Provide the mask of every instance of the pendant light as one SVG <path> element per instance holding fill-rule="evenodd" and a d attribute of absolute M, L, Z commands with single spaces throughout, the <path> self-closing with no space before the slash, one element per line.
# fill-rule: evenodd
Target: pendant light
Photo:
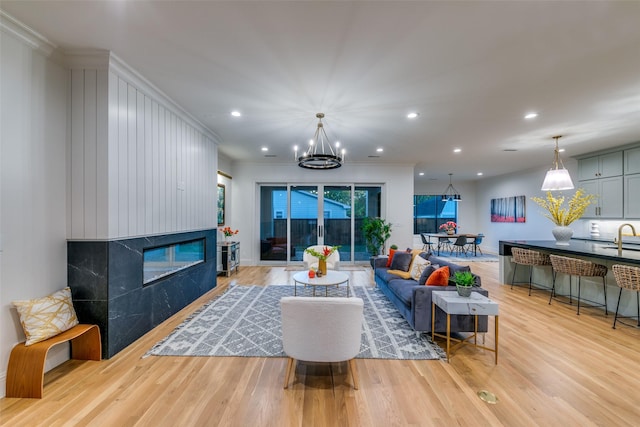
<path fill-rule="evenodd" d="M 455 188 L 453 187 L 452 182 L 452 173 L 449 173 L 450 182 L 448 186 L 442 196 L 442 201 L 453 201 L 457 202 L 461 200 L 461 196 Z"/>
<path fill-rule="evenodd" d="M 559 156 L 558 139 L 562 137 L 560 135 L 552 137 L 555 139 L 554 160 L 551 169 L 547 171 L 544 181 L 541 188 L 542 191 L 550 191 L 569 190 L 574 188 L 574 186 L 568 171 L 564 166 Z"/>

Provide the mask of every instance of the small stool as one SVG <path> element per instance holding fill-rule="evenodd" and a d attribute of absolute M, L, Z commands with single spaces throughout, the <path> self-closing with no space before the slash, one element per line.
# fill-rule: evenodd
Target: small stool
<path fill-rule="evenodd" d="M 577 314 L 579 315 L 581 296 L 581 277 L 602 277 L 604 298 L 604 304 L 600 304 L 590 301 L 592 307 L 604 307 L 606 316 L 608 313 L 607 306 L 606 283 L 606 277 L 608 270 L 606 266 L 588 261 L 579 259 L 555 255 L 551 254 L 550 259 L 553 270 L 553 284 L 549 304 L 555 295 L 555 285 L 558 272 L 569 275 L 569 304 L 572 304 L 572 292 L 571 288 L 573 276 L 578 276 Z"/>
<path fill-rule="evenodd" d="M 613 325 L 613 329 L 615 329 L 617 318 L 636 318 L 638 322 L 637 326 L 640 327 L 640 268 L 632 266 L 616 264 L 612 266 L 613 273 L 617 283 L 620 288 Z M 618 312 L 622 290 L 625 289 L 636 292 L 637 310 L 637 317 L 627 316 L 618 316 Z M 621 321 L 620 323 L 627 324 Z"/>
<path fill-rule="evenodd" d="M 531 294 L 532 290 L 549 290 L 552 288 L 546 287 L 542 289 L 532 289 L 532 274 L 534 266 L 544 266 L 551 265 L 549 255 L 540 252 L 527 249 L 513 247 L 511 250 L 513 255 L 512 260 L 515 264 L 512 277 L 511 289 L 513 289 L 516 271 L 518 265 L 524 265 L 529 266 L 529 297 Z"/>

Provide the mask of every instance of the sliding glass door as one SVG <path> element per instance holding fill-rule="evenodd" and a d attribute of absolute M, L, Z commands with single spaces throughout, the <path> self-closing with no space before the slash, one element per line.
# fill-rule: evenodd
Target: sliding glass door
<path fill-rule="evenodd" d="M 322 244 L 334 246 L 340 246 L 339 252 L 341 262 L 351 261 L 353 228 L 352 217 L 352 186 L 324 186 L 323 193 L 323 207 L 322 211 L 323 223 L 321 230 Z"/>
<path fill-rule="evenodd" d="M 318 244 L 323 244 L 319 227 L 319 208 L 322 204 L 318 186 L 297 186 L 293 185 L 289 187 L 290 201 L 290 218 L 291 216 L 289 239 L 294 248 L 294 253 L 290 259 L 292 261 L 302 261 L 304 249 L 310 246 Z"/>
<path fill-rule="evenodd" d="M 369 259 L 361 229 L 363 218 L 369 216 L 380 216 L 381 186 L 329 185 L 262 185 L 260 189 L 260 261 L 283 261 L 302 262 L 304 249 L 312 245 L 339 245 L 341 262 L 365 261 Z"/>

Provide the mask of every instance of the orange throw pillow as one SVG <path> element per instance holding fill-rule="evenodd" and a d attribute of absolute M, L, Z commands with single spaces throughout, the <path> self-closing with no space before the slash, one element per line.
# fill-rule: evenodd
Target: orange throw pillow
<path fill-rule="evenodd" d="M 438 269 L 431 274 L 426 281 L 425 285 L 430 286 L 448 286 L 449 277 L 450 275 L 448 266 L 445 266 Z"/>
<path fill-rule="evenodd" d="M 388 260 L 386 266 L 388 268 L 390 267 L 393 257 L 394 254 L 396 250 L 394 249 L 390 249 L 389 251 L 389 255 Z"/>

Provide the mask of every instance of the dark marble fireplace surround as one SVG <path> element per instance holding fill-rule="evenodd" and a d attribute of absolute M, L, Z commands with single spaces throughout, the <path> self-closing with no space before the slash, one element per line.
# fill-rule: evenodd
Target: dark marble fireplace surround
<path fill-rule="evenodd" d="M 140 337 L 202 295 L 216 286 L 216 228 L 198 231 L 115 240 L 91 241 L 68 241 L 68 282 L 72 292 L 74 306 L 80 322 L 96 324 L 100 327 L 102 338 L 103 358 L 110 358 Z M 205 239 L 205 262 L 186 269 L 143 286 L 143 249 L 203 238 Z"/>

